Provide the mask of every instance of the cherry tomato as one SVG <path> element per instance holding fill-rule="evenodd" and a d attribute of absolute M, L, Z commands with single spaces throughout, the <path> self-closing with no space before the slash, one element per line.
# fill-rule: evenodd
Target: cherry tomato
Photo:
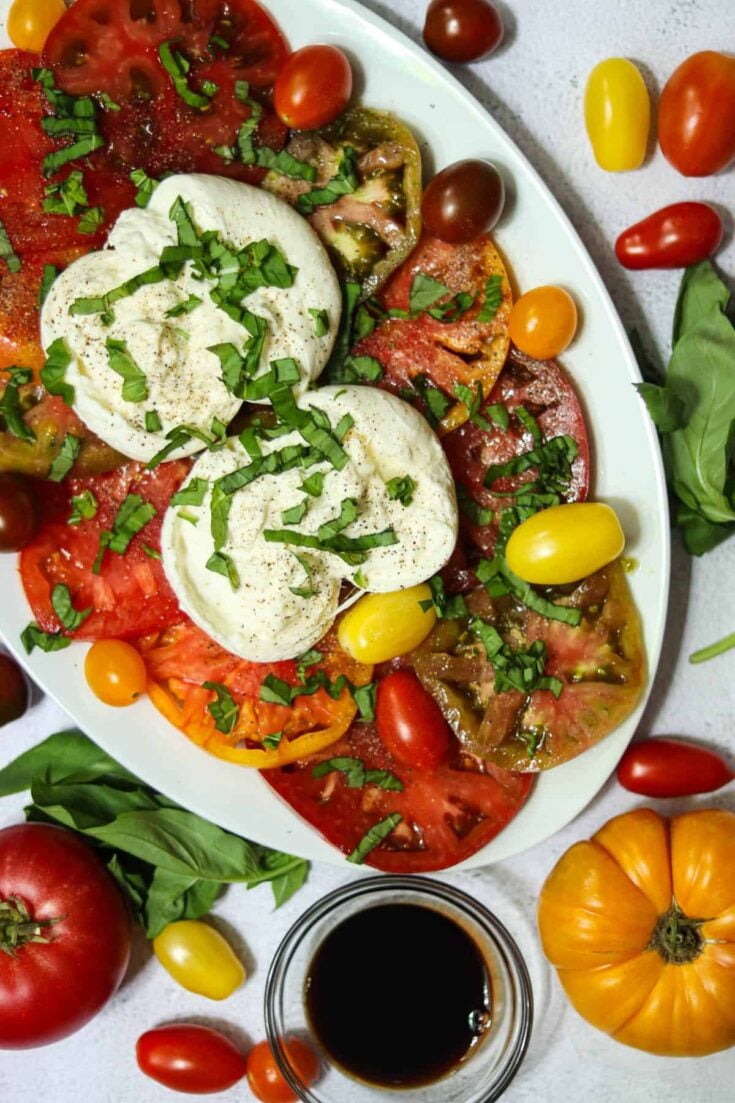
<path fill-rule="evenodd" d="M 646 152 L 650 127 L 650 98 L 644 80 L 635 65 L 625 58 L 610 58 L 599 63 L 591 72 L 586 85 L 584 104 L 586 128 L 597 163 L 606 171 L 615 172 L 637 169 L 643 162 Z"/>
<path fill-rule="evenodd" d="M 708 204 L 696 202 L 682 202 L 665 207 L 625 230 L 616 241 L 615 250 L 618 261 L 627 269 L 672 268 L 683 268 L 692 266 L 712 255 L 720 245 L 724 233 L 720 215 Z"/>
<path fill-rule="evenodd" d="M 387 661 L 410 652 L 425 639 L 433 628 L 436 618 L 433 604 L 424 610 L 421 603 L 431 603 L 432 597 L 429 585 L 423 584 L 402 591 L 372 594 L 363 597 L 349 610 L 339 624 L 338 633 L 339 643 L 346 652 L 359 662 L 370 665 Z"/>
<path fill-rule="evenodd" d="M 502 42 L 504 31 L 501 16 L 490 0 L 432 0 L 428 7 L 423 34 L 425 44 L 431 52 L 445 60 L 452 62 L 469 62 L 479 60 L 494 51 Z"/>
<path fill-rule="evenodd" d="M 216 929 L 205 923 L 193 920 L 181 920 L 170 924 L 152 941 L 153 950 L 158 960 L 176 982 L 187 990 L 214 1000 L 225 1000 L 238 989 L 246 978 L 245 970 L 227 941 Z"/>
<path fill-rule="evenodd" d="M 30 695 L 28 682 L 20 666 L 8 655 L 0 652 L 0 727 L 21 717 L 27 710 L 29 703 Z"/>
<path fill-rule="evenodd" d="M 414 673 L 409 670 L 399 670 L 385 677 L 378 686 L 376 710 L 377 731 L 381 740 L 395 758 L 404 764 L 427 770 L 434 770 L 448 755 L 452 738 L 450 730 L 438 705 L 422 685 Z"/>
<path fill-rule="evenodd" d="M 21 550 L 29 544 L 41 526 L 41 515 L 36 495 L 31 482 L 22 476 L 4 473 L 0 477 L 0 552 L 13 552 Z"/>
<path fill-rule="evenodd" d="M 625 539 L 618 517 L 612 508 L 602 503 L 571 503 L 552 507 L 534 514 L 513 531 L 506 548 L 506 559 L 511 570 L 525 581 L 540 585 L 562 585 L 581 580 L 610 563 L 620 555 L 624 547 Z"/>
<path fill-rule="evenodd" d="M 291 128 L 301 130 L 312 130 L 320 128 L 335 120 L 344 112 L 352 95 L 353 77 L 349 61 L 342 51 L 331 45 L 314 45 L 304 47 L 290 55 L 279 72 L 274 89 L 274 102 L 276 111 L 281 121 Z"/>
<path fill-rule="evenodd" d="M 29 1048 L 53 1043 L 79 1030 L 97 1014 L 120 986 L 128 964 L 131 941 L 131 923 L 128 908 L 120 890 L 90 846 L 70 830 L 45 824 L 30 823 L 11 826 L 0 831 L 0 899 L 7 905 L 0 930 L 0 1049 Z M 40 925 L 40 939 L 36 940 L 33 920 Z"/>
<path fill-rule="evenodd" d="M 85 676 L 91 691 L 104 703 L 113 707 L 124 707 L 132 704 L 145 692 L 147 684 L 147 674 L 144 661 L 132 645 L 120 640 L 101 640 L 94 643 L 87 654 L 85 662 Z"/>
<path fill-rule="evenodd" d="M 64 0 L 14 0 L 7 17 L 7 34 L 17 48 L 38 53 L 42 51 L 49 33 L 66 11 Z"/>
<path fill-rule="evenodd" d="M 674 72 L 665 86 L 660 99 L 658 122 L 659 141 L 662 151 L 673 167 L 686 176 L 708 176 L 726 168 L 735 158 L 735 57 L 712 51 L 702 51 L 689 57 Z"/>
<path fill-rule="evenodd" d="M 654 798 L 671 798 L 715 791 L 735 779 L 735 773 L 719 755 L 704 747 L 682 740 L 662 738 L 655 738 L 632 744 L 626 751 L 618 766 L 617 775 L 620 784 L 631 792 Z"/>
<path fill-rule="evenodd" d="M 141 1035 L 136 1044 L 136 1056 L 139 1067 L 144 1074 L 172 1090 L 192 1094 L 201 1094 L 225 1091 L 243 1078 L 247 1069 L 245 1058 L 228 1038 L 218 1031 L 204 1026 L 186 1023 L 175 1023 L 153 1029 Z"/>
<path fill-rule="evenodd" d="M 503 179 L 494 165 L 486 161 L 467 159 L 447 167 L 434 178 L 425 190 L 422 205 L 422 213 L 425 227 L 431 235 L 451 244 L 466 244 L 491 230 L 500 218 L 505 204 L 505 189 Z"/>
<path fill-rule="evenodd" d="M 577 327 L 577 310 L 573 298 L 562 288 L 554 286 L 542 286 L 525 293 L 515 304 L 511 313 L 509 328 L 511 339 L 518 349 L 537 360 L 543 361 L 556 357 L 564 351 L 574 338 Z"/>
<path fill-rule="evenodd" d="M 272 1051 L 267 1041 L 261 1041 L 251 1051 L 247 1060 L 247 1075 L 250 1089 L 261 1103 L 293 1103 L 298 1099 L 282 1075 Z M 309 1046 L 297 1039 L 293 1039 L 285 1044 L 289 1061 L 302 1083 L 308 1086 L 316 1080 L 319 1070 L 319 1060 Z"/>

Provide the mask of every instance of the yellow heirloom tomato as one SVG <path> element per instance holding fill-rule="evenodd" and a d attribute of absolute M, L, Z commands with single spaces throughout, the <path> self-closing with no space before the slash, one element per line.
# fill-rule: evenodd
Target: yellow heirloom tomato
<path fill-rule="evenodd" d="M 230 996 L 243 982 L 246 976 L 244 968 L 227 941 L 217 930 L 205 923 L 192 920 L 182 920 L 169 924 L 153 941 L 153 950 L 158 960 L 176 982 L 187 990 L 214 1000 L 222 1000 Z"/>
<path fill-rule="evenodd" d="M 8 14 L 7 29 L 10 39 L 17 48 L 41 53 L 50 32 L 67 9 L 63 0 L 14 0 Z"/>
<path fill-rule="evenodd" d="M 434 626 L 436 615 L 432 604 L 424 609 L 421 603 L 432 601 L 431 591 L 427 583 L 401 591 L 366 595 L 341 620 L 338 630 L 339 643 L 345 651 L 360 663 L 371 664 L 383 662 L 410 652 L 428 636 Z"/>
<path fill-rule="evenodd" d="M 586 87 L 584 105 L 586 127 L 597 163 L 606 171 L 620 172 L 639 168 L 645 157 L 650 126 L 650 99 L 644 80 L 635 65 L 625 58 L 610 58 L 599 63 L 591 72 Z"/>
<path fill-rule="evenodd" d="M 625 539 L 618 517 L 612 508 L 602 503 L 572 503 L 549 508 L 533 515 L 514 530 L 506 547 L 506 556 L 509 568 L 523 580 L 537 585 L 561 585 L 577 581 L 604 567 L 618 557 L 624 549 Z"/>

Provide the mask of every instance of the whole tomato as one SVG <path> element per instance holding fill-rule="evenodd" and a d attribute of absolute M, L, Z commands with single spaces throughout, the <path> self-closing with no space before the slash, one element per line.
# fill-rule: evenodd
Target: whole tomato
<path fill-rule="evenodd" d="M 632 744 L 626 751 L 617 768 L 617 777 L 623 787 L 638 794 L 656 798 L 670 798 L 714 791 L 735 780 L 735 774 L 726 762 L 716 753 L 706 748 L 683 740 L 655 738 Z"/>
<path fill-rule="evenodd" d="M 712 51 L 703 51 L 690 56 L 675 70 L 664 88 L 659 105 L 658 130 L 661 149 L 671 164 L 684 176 L 707 176 L 721 171 L 735 159 L 735 57 Z"/>
<path fill-rule="evenodd" d="M 698 202 L 681 202 L 665 207 L 625 230 L 619 237 L 615 246 L 616 257 L 623 267 L 636 270 L 655 268 L 665 269 L 690 267 L 712 255 L 720 245 L 723 234 L 722 220 L 716 210 L 707 204 Z"/>
<path fill-rule="evenodd" d="M 228 1038 L 220 1032 L 201 1025 L 185 1023 L 174 1023 L 147 1031 L 138 1040 L 136 1047 L 137 1062 L 143 1073 L 172 1090 L 192 1094 L 203 1094 L 225 1091 L 244 1077 L 247 1069 L 245 1058 Z"/>
<path fill-rule="evenodd" d="M 377 731 L 381 740 L 398 761 L 420 769 L 433 770 L 447 757 L 451 744 L 451 732 L 439 707 L 411 670 L 400 670 L 390 674 L 380 682 L 377 694 L 376 715 Z"/>
<path fill-rule="evenodd" d="M 0 989 L 0 1048 L 19 1049 L 54 1043 L 81 1028 L 101 1010 L 122 982 L 130 955 L 131 923 L 127 906 L 116 884 L 85 841 L 62 828 L 44 824 L 20 824 L 0 831 L 0 952 Z"/>
<path fill-rule="evenodd" d="M 279 117 L 289 128 L 301 130 L 313 130 L 325 126 L 336 119 L 346 108 L 352 94 L 353 76 L 350 63 L 344 53 L 335 46 L 318 44 L 304 47 L 290 55 L 278 74 L 274 89 L 274 106 Z"/>

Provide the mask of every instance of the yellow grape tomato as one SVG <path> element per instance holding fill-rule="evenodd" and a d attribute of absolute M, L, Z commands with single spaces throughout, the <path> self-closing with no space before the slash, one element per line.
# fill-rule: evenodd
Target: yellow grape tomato
<path fill-rule="evenodd" d="M 8 36 L 17 48 L 41 53 L 49 34 L 66 10 L 65 0 L 14 0 L 8 13 L 7 22 Z"/>
<path fill-rule="evenodd" d="M 153 941 L 153 950 L 159 962 L 179 985 L 189 991 L 214 1000 L 225 1000 L 238 989 L 246 978 L 245 969 L 226 940 L 217 930 L 205 923 L 192 920 L 181 920 L 169 924 Z"/>
<path fill-rule="evenodd" d="M 428 636 L 437 618 L 433 605 L 424 610 L 420 603 L 432 601 L 431 590 L 426 583 L 401 591 L 371 594 L 362 598 L 348 611 L 339 624 L 338 633 L 339 642 L 343 649 L 357 661 L 368 665 L 387 661 L 410 652 Z"/>
<path fill-rule="evenodd" d="M 506 558 L 510 569 L 523 580 L 537 585 L 563 585 L 581 580 L 616 559 L 623 551 L 625 539 L 619 519 L 612 508 L 602 503 L 572 503 L 549 508 L 533 515 L 514 530 L 507 545 Z"/>
<path fill-rule="evenodd" d="M 606 171 L 617 172 L 639 169 L 645 158 L 650 128 L 651 111 L 650 97 L 641 73 L 632 62 L 624 58 L 610 58 L 601 62 L 591 71 L 586 86 L 584 102 L 585 124 L 597 163 Z"/>

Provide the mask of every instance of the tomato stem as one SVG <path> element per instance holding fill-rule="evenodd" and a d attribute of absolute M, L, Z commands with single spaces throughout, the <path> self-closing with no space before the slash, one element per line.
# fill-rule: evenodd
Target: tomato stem
<path fill-rule="evenodd" d="M 674 902 L 668 911 L 660 916 L 654 929 L 649 948 L 656 950 L 668 964 L 684 964 L 693 961 L 700 955 L 704 941 L 699 929 L 706 920 L 687 917 Z"/>
<path fill-rule="evenodd" d="M 0 951 L 12 957 L 16 957 L 18 948 L 30 942 L 47 944 L 51 940 L 43 936 L 42 931 L 60 922 L 64 917 L 41 920 L 34 919 L 24 902 L 18 896 L 12 895 L 5 900 L 0 899 Z"/>

